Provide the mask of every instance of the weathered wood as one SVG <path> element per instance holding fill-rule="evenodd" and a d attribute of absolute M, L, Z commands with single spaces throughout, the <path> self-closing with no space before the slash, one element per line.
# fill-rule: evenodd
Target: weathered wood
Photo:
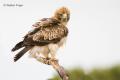
<path fill-rule="evenodd" d="M 59 64 L 57 60 L 52 60 L 50 63 L 51 66 L 53 66 L 53 68 L 57 71 L 59 75 L 62 79 L 63 80 L 69 80 L 69 77 L 67 73 L 63 67 L 59 65 Z"/>
<path fill-rule="evenodd" d="M 43 64 L 51 65 L 58 73 L 62 80 L 69 80 L 69 77 L 67 73 L 63 67 L 59 65 L 58 60 L 49 60 L 49 61 L 45 58 L 41 57 L 40 60 L 40 62 L 45 63 Z"/>

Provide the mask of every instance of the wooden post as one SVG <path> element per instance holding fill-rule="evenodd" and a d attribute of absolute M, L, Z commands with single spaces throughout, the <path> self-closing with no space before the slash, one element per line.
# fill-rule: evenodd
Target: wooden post
<path fill-rule="evenodd" d="M 62 80 L 69 80 L 69 77 L 67 73 L 63 67 L 59 65 L 58 60 L 50 60 L 50 61 L 45 58 L 41 57 L 38 59 L 37 60 L 45 64 L 51 65 L 58 73 Z"/>

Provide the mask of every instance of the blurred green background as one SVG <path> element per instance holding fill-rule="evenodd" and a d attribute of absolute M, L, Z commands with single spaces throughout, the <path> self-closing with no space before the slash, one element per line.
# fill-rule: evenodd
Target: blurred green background
<path fill-rule="evenodd" d="M 81 68 L 78 67 L 70 69 L 67 70 L 68 74 L 69 74 L 70 80 L 120 80 L 120 65 L 115 65 L 117 66 L 113 66 L 108 68 L 96 68 L 89 71 L 86 71 Z M 60 75 L 55 74 L 57 75 L 53 75 L 55 76 L 49 80 L 61 80 L 59 76 Z"/>

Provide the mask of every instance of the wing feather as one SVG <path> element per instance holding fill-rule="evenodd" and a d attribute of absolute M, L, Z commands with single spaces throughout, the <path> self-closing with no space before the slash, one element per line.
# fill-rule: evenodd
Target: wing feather
<path fill-rule="evenodd" d="M 41 21 L 38 26 L 38 22 L 36 26 L 36 27 L 33 31 L 26 35 L 24 39 L 24 43 L 28 45 L 28 44 L 32 45 L 33 44 L 43 44 L 41 45 L 45 44 L 45 45 L 50 43 L 53 42 L 51 43 L 55 43 L 59 41 L 61 40 L 59 39 L 61 39 L 66 36 L 67 36 L 68 32 L 68 31 L 67 27 L 66 27 L 58 21 L 54 19 L 50 18 L 46 18 L 42 20 Z"/>
<path fill-rule="evenodd" d="M 66 36 L 67 36 L 68 32 L 67 28 L 62 25 L 53 26 L 55 25 L 52 26 L 54 27 L 48 27 L 44 28 L 41 30 L 34 34 L 33 39 L 35 41 L 40 41 L 38 42 L 45 40 L 43 41 L 47 41 L 50 40 L 48 41 L 54 40 L 59 38 L 60 39 Z"/>

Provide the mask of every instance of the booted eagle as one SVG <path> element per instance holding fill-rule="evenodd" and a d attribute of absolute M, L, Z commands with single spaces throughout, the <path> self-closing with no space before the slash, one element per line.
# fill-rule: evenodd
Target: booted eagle
<path fill-rule="evenodd" d="M 66 26 L 68 21 L 69 21 L 70 16 L 70 12 L 67 7 L 62 7 L 57 10 L 56 11 L 53 17 L 49 18 L 44 18 L 39 21 L 33 25 L 34 29 L 31 31 L 30 31 L 25 35 L 23 40 L 16 44 L 14 48 L 13 47 L 12 51 L 20 50 L 18 49 L 23 48 L 22 50 L 15 55 L 14 60 L 15 62 L 19 59 L 28 51 L 29 51 L 30 55 L 34 58 L 40 61 L 41 56 L 47 59 L 54 59 L 52 60 L 56 59 L 55 56 L 55 54 L 59 47 L 61 47 L 65 42 L 66 38 L 68 34 L 68 28 Z"/>

